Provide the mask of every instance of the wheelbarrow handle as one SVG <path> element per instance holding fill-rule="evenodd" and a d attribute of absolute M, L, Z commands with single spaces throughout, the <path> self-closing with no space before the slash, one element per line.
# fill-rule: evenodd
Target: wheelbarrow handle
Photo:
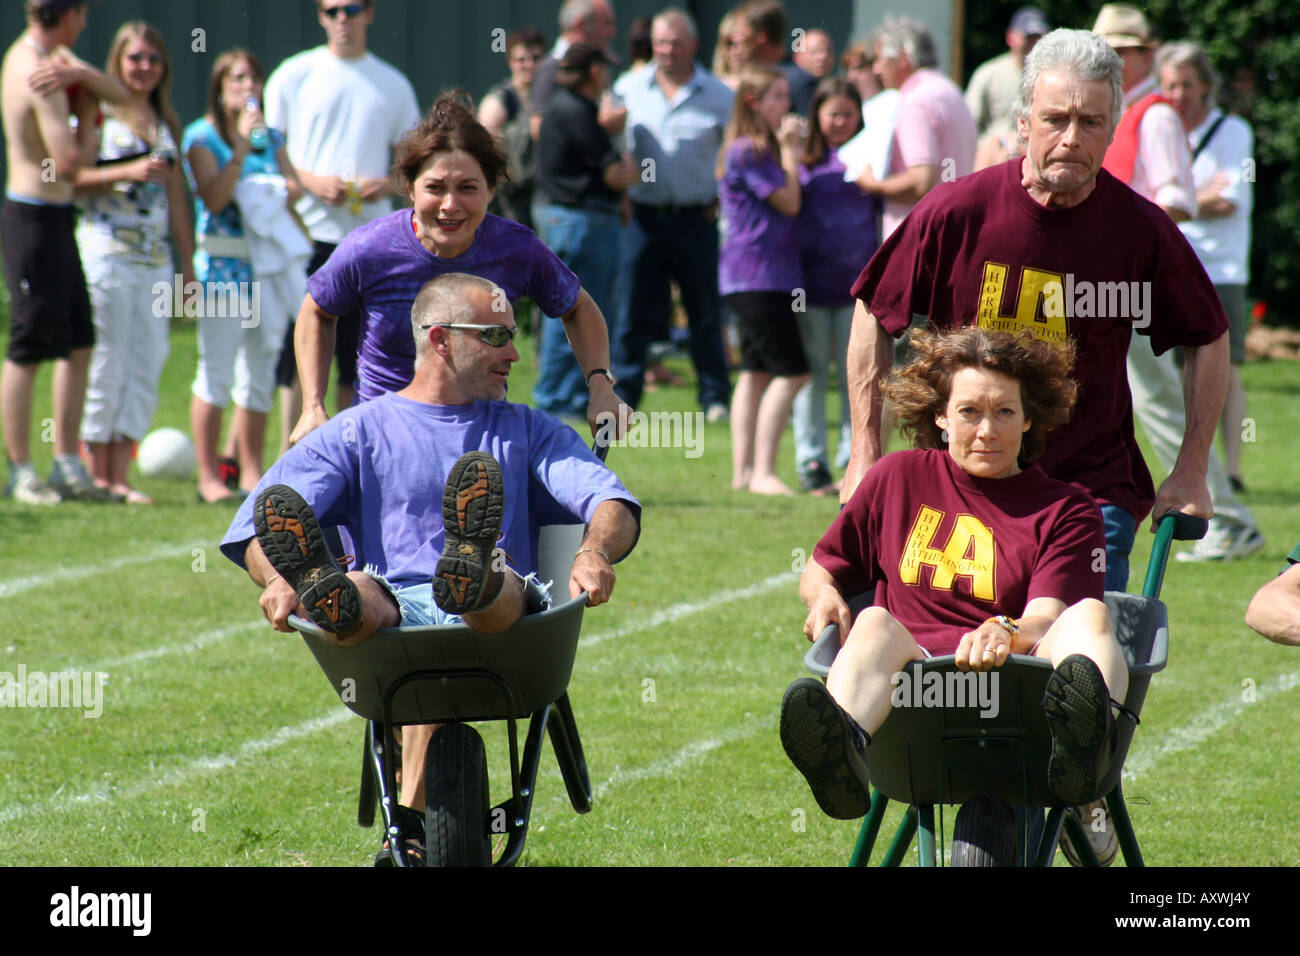
<path fill-rule="evenodd" d="M 1201 540 L 1208 530 L 1208 519 L 1176 511 L 1171 511 L 1163 515 L 1158 525 L 1142 593 L 1145 597 L 1158 598 L 1162 588 L 1171 542 L 1175 540 Z"/>

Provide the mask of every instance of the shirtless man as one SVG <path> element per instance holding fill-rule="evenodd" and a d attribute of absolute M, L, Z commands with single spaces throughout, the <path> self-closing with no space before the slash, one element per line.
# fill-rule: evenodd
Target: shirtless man
<path fill-rule="evenodd" d="M 78 169 L 95 161 L 97 115 L 101 99 L 124 104 L 128 93 L 117 82 L 75 57 L 70 50 L 87 23 L 87 3 L 76 0 L 27 0 L 27 28 L 7 51 L 0 69 L 0 81 L 7 159 L 6 197 L 0 215 L 0 244 L 11 303 L 11 336 L 0 380 L 0 421 L 11 472 L 6 492 L 21 503 L 54 504 L 65 498 L 108 500 L 108 490 L 95 487 L 78 456 L 78 438 L 94 336 L 89 301 L 74 235 L 73 190 Z M 54 359 L 53 393 L 55 460 L 49 485 L 37 476 L 30 458 L 32 392 L 38 364 Z"/>

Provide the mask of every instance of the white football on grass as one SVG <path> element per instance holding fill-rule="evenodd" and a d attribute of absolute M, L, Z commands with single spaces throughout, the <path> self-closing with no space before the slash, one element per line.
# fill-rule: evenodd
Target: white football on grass
<path fill-rule="evenodd" d="M 139 445 L 136 459 L 142 474 L 148 477 L 158 477 L 179 480 L 188 480 L 194 478 L 197 462 L 195 449 L 189 436 L 175 428 L 161 428 L 148 433 Z"/>

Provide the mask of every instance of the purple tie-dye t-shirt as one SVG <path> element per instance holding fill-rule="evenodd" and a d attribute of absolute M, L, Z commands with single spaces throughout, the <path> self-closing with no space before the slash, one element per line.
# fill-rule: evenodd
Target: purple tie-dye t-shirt
<path fill-rule="evenodd" d="M 401 390 L 412 381 L 414 363 L 414 344 L 410 310 L 420 288 L 436 275 L 457 272 L 479 276 L 497 283 L 512 301 L 528 295 L 547 316 L 562 316 L 575 308 L 582 287 L 577 277 L 527 227 L 490 215 L 485 216 L 470 247 L 458 257 L 440 258 L 427 251 L 413 232 L 411 209 L 403 209 L 370 222 L 349 234 L 322 268 L 308 279 L 308 292 L 319 307 L 328 314 L 340 315 L 360 306 L 362 317 L 358 362 L 357 401 L 364 402 L 386 392 Z"/>
<path fill-rule="evenodd" d="M 785 183 L 785 174 L 776 156 L 769 152 L 755 153 L 750 138 L 736 140 L 726 150 L 723 176 L 719 184 L 719 194 L 726 230 L 719 261 L 719 292 L 724 295 L 740 292 L 778 291 L 787 292 L 802 286 L 802 273 L 795 233 L 795 218 L 778 212 L 766 199 Z"/>

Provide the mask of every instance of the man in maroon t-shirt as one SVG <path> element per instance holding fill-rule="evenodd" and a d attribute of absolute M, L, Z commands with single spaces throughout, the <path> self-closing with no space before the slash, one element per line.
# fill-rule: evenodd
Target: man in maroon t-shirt
<path fill-rule="evenodd" d="M 847 364 L 853 415 L 854 450 L 841 492 L 845 502 L 881 454 L 881 385 L 893 361 L 893 342 L 917 316 L 939 329 L 972 325 L 999 330 L 1031 329 L 1040 339 L 1077 341 L 1079 401 L 1071 422 L 1053 432 L 1040 462 L 1046 475 L 1084 486 L 1102 506 L 1107 538 L 1106 589 L 1124 590 L 1136 523 L 1151 511 L 1181 510 L 1208 518 L 1212 511 L 1205 476 L 1214 430 L 1227 388 L 1227 319 L 1196 255 L 1166 214 L 1100 168 L 1120 115 L 1122 64 L 1104 40 L 1088 31 L 1057 30 L 1042 39 L 1025 62 L 1017 131 L 1028 143 L 1028 155 L 937 188 L 916 207 L 870 261 L 851 291 L 858 298 Z M 1177 345 L 1185 346 L 1187 428 L 1175 467 L 1157 494 L 1135 439 L 1125 360 L 1132 332 L 1148 335 L 1157 354 Z"/>

